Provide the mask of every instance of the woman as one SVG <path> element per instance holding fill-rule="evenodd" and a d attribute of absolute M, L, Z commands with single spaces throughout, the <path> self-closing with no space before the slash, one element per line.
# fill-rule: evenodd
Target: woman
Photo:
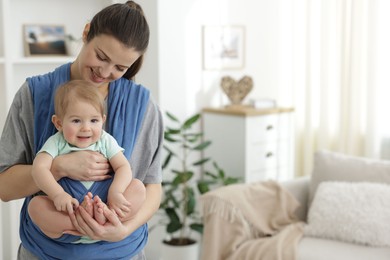
<path fill-rule="evenodd" d="M 51 259 L 55 258 L 78 259 L 144 259 L 143 250 L 147 240 L 147 230 L 146 223 L 158 209 L 161 197 L 161 146 L 163 138 L 163 128 L 161 114 L 158 108 L 149 97 L 149 91 L 131 81 L 139 70 L 149 41 L 149 29 L 141 7 L 132 1 L 122 4 L 114 4 L 105 8 L 94 16 L 91 22 L 85 26 L 83 33 L 83 46 L 74 63 L 62 65 L 54 71 L 44 75 L 28 78 L 16 95 L 7 118 L 0 143 L 0 197 L 4 202 L 26 197 L 21 213 L 20 234 L 22 243 L 18 253 L 18 259 Z M 51 240 L 47 237 L 33 224 L 26 210 L 32 195 L 39 191 L 31 176 L 31 165 L 35 155 L 47 138 L 56 131 L 50 120 L 54 111 L 53 98 L 56 87 L 72 79 L 83 79 L 95 85 L 106 98 L 107 121 L 105 130 L 114 136 L 120 145 L 125 148 L 125 154 L 130 161 L 134 176 L 144 182 L 146 189 L 146 201 L 138 213 L 130 220 L 125 217 L 120 218 L 109 209 L 104 210 L 104 214 L 108 221 L 105 225 L 99 225 L 81 206 L 69 216 L 77 231 L 67 231 L 65 234 L 87 236 L 92 239 L 103 241 L 92 244 L 63 243 Z M 53 162 L 51 170 L 55 178 L 71 191 L 79 181 L 98 181 L 103 185 L 91 187 L 93 195 L 101 193 L 111 180 L 109 163 L 103 156 L 95 152 L 80 151 L 57 157 Z"/>

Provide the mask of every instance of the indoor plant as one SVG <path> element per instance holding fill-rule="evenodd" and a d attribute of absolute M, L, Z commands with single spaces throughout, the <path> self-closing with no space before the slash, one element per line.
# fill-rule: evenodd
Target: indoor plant
<path fill-rule="evenodd" d="M 201 220 L 196 207 L 196 195 L 209 191 L 211 187 L 236 183 L 239 179 L 226 176 L 223 170 L 218 167 L 217 163 L 212 161 L 211 158 L 199 158 L 200 153 L 210 145 L 211 141 L 207 140 L 203 140 L 203 132 L 192 129 L 194 125 L 200 118 L 200 114 L 193 115 L 182 122 L 169 112 L 165 113 L 175 127 L 166 127 L 164 134 L 165 143 L 164 148 L 167 154 L 163 163 L 163 169 L 167 170 L 169 165 L 175 162 L 176 164 L 169 169 L 173 175 L 171 181 L 163 181 L 164 196 L 160 208 L 163 209 L 167 218 L 163 219 L 159 224 L 166 224 L 166 232 L 171 236 L 162 242 L 171 245 L 189 245 L 197 242 L 192 236 L 193 231 L 202 233 L 203 227 Z M 211 162 L 216 173 L 206 171 L 204 176 L 200 176 L 200 168 Z"/>

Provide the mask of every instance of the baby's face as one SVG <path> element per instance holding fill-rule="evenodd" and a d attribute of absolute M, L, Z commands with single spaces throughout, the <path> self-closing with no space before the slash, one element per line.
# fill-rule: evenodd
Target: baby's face
<path fill-rule="evenodd" d="M 93 106 L 87 102 L 81 101 L 77 101 L 69 106 L 67 111 L 62 121 L 62 130 L 64 137 L 68 143 L 74 146 L 81 148 L 85 148 L 98 141 L 102 133 L 102 129 L 104 121 L 104 119 L 100 112 Z"/>

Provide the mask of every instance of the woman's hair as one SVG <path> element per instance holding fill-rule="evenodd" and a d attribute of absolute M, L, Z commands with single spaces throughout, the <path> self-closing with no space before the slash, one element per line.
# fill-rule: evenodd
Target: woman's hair
<path fill-rule="evenodd" d="M 59 118 L 63 118 L 69 106 L 76 101 L 82 101 L 87 102 L 97 109 L 96 110 L 100 112 L 103 117 L 104 113 L 104 102 L 103 97 L 100 93 L 97 87 L 86 81 L 82 80 L 72 80 L 60 86 L 56 91 L 54 103 L 55 109 L 55 113 Z"/>
<path fill-rule="evenodd" d="M 111 5 L 103 9 L 94 16 L 90 24 L 90 28 L 87 37 L 87 42 L 91 41 L 96 36 L 103 34 L 110 35 L 114 37 L 126 46 L 130 48 L 134 48 L 136 51 L 141 53 L 141 55 L 132 65 L 123 76 L 124 78 L 133 79 L 140 69 L 143 62 L 143 54 L 145 53 L 149 43 L 149 37 L 150 33 L 148 24 L 141 6 L 133 1 L 128 1 L 122 4 L 120 3 Z"/>

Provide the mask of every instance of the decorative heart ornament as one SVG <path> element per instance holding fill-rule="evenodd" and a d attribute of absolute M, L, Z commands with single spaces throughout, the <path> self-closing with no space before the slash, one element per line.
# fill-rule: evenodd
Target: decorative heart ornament
<path fill-rule="evenodd" d="M 221 79 L 221 86 L 223 90 L 226 94 L 230 100 L 232 104 L 237 105 L 237 104 L 241 104 L 242 101 L 252 89 L 253 87 L 253 81 L 251 77 L 247 76 L 245 76 L 242 78 L 237 82 L 232 78 L 230 76 L 226 76 Z"/>

